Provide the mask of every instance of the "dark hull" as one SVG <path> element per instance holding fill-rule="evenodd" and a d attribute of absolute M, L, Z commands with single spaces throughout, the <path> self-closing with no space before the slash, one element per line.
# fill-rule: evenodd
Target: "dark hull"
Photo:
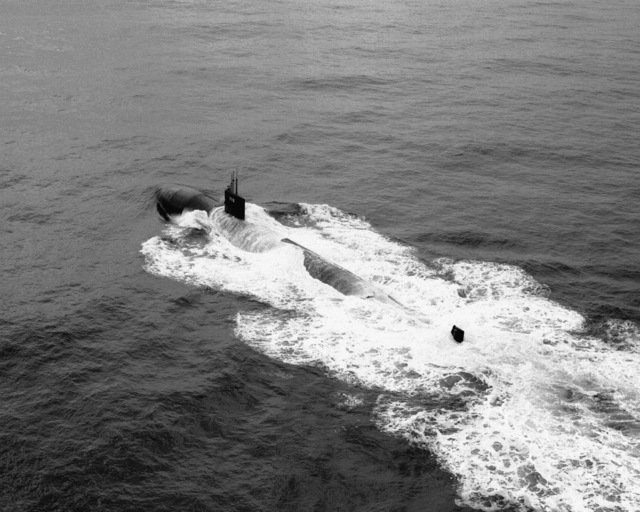
<path fill-rule="evenodd" d="M 155 192 L 157 209 L 159 213 L 165 220 L 169 220 L 170 216 L 180 214 L 185 210 L 203 210 L 209 213 L 220 204 L 216 200 L 199 190 L 184 186 L 169 185 L 158 187 Z"/>

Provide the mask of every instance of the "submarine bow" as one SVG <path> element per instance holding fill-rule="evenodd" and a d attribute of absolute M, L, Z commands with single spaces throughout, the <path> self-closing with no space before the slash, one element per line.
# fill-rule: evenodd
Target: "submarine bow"
<path fill-rule="evenodd" d="M 155 191 L 156 202 L 156 206 L 159 213 L 166 221 L 170 221 L 171 216 L 180 214 L 186 210 L 203 210 L 210 214 L 219 204 L 217 201 L 205 193 L 196 189 L 189 187 L 177 185 L 158 186 Z"/>

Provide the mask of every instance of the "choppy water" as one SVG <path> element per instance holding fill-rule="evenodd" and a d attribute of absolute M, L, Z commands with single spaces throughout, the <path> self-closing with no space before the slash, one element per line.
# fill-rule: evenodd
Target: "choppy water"
<path fill-rule="evenodd" d="M 3 307 L 0 316 L 0 506 L 5 510 L 444 510 L 633 511 L 640 509 L 640 354 L 639 234 L 640 8 L 635 2 L 427 1 L 282 2 L 7 0 L 0 5 L 0 112 L 2 119 L 0 195 L 3 220 L 2 275 Z M 288 236 L 367 279 L 402 303 L 403 307 L 344 296 L 308 276 L 293 245 L 260 252 L 243 251 L 243 233 L 233 238 L 217 213 L 209 219 L 185 214 L 178 225 L 163 224 L 153 209 L 152 187 L 177 181 L 219 195 L 233 169 L 241 171 L 240 192 L 250 201 L 248 223 L 262 226 L 250 243 L 266 248 L 271 233 Z M 458 346 L 448 334 L 453 323 L 466 329 L 466 341 Z"/>

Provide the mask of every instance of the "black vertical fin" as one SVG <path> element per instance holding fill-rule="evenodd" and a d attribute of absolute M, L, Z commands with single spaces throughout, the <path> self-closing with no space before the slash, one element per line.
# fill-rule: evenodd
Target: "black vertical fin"
<path fill-rule="evenodd" d="M 225 212 L 241 220 L 245 220 L 245 199 L 238 195 L 238 183 L 237 170 L 232 173 L 231 183 L 225 191 Z"/>
<path fill-rule="evenodd" d="M 456 326 L 454 325 L 452 328 L 451 333 L 455 341 L 459 343 L 462 343 L 464 339 L 464 331 Z"/>

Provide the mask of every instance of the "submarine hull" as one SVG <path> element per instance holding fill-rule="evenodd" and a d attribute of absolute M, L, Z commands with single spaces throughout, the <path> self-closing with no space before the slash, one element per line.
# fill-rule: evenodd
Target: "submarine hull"
<path fill-rule="evenodd" d="M 156 206 L 159 214 L 166 220 L 170 220 L 170 216 L 181 214 L 185 210 L 203 210 L 210 214 L 212 210 L 220 204 L 217 201 L 205 193 L 199 190 L 190 187 L 174 185 L 160 186 L 155 190 Z"/>
<path fill-rule="evenodd" d="M 225 204 L 225 213 L 217 212 L 213 215 L 223 215 L 223 219 L 217 219 L 230 242 L 248 252 L 262 252 L 273 249 L 284 244 L 290 244 L 300 249 L 304 256 L 304 265 L 309 275 L 345 295 L 377 300 L 386 303 L 400 305 L 397 300 L 382 291 L 372 284 L 337 264 L 332 262 L 308 248 L 290 239 L 277 236 L 265 236 L 267 228 L 244 220 L 244 198 L 242 202 L 242 216 L 235 215 L 235 211 L 228 212 Z M 156 190 L 157 208 L 159 213 L 168 222 L 171 216 L 180 214 L 186 210 L 203 210 L 210 214 L 213 210 L 221 205 L 208 195 L 196 189 L 174 185 L 160 187 Z"/>

